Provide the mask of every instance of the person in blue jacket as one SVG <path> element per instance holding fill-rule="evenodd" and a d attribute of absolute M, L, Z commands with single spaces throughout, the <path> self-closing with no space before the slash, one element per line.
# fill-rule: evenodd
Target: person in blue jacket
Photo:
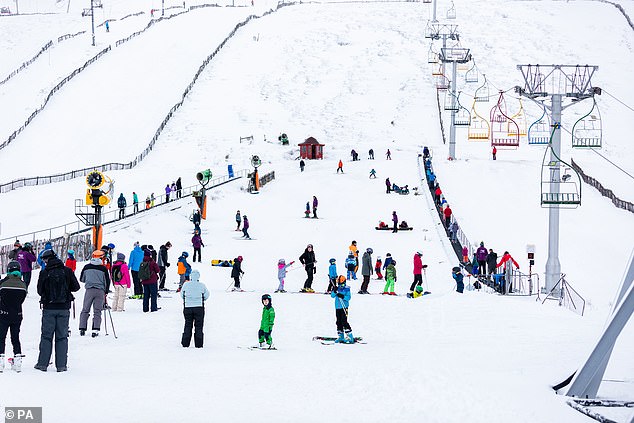
<path fill-rule="evenodd" d="M 337 277 L 338 275 L 336 267 L 336 259 L 332 257 L 329 261 L 330 265 L 329 266 L 328 274 L 329 278 L 329 284 L 326 293 L 330 294 L 335 287 L 337 283 Z"/>
<path fill-rule="evenodd" d="M 203 328 L 205 311 L 204 302 L 209 298 L 210 294 L 206 286 L 200 282 L 200 271 L 193 269 L 189 275 L 189 281 L 185 282 L 181 290 L 181 296 L 184 302 L 184 308 L 183 312 L 185 320 L 185 324 L 181 342 L 182 346 L 186 348 L 190 346 L 192 335 L 192 329 L 194 329 L 194 344 L 196 348 L 203 348 Z"/>
<path fill-rule="evenodd" d="M 338 284 L 333 289 L 330 296 L 335 299 L 336 322 L 338 337 L 335 342 L 340 343 L 354 343 L 355 341 L 351 328 L 348 322 L 348 314 L 349 302 L 351 298 L 350 288 L 346 284 L 346 278 L 342 275 L 338 277 Z"/>
<path fill-rule="evenodd" d="M 392 263 L 393 259 L 390 253 L 388 253 L 387 252 L 385 261 L 382 267 L 383 270 L 385 271 L 390 264 Z"/>
<path fill-rule="evenodd" d="M 351 250 L 345 261 L 345 265 L 347 272 L 347 280 L 353 279 L 355 280 L 357 279 L 355 269 L 357 266 L 357 261 L 352 251 Z"/>
<path fill-rule="evenodd" d="M 140 280 L 138 274 L 139 268 L 142 261 L 143 263 L 144 253 L 138 241 L 135 241 L 133 250 L 129 253 L 129 262 L 128 266 L 131 272 L 133 283 L 134 295 L 143 295 L 143 288 Z"/>
<path fill-rule="evenodd" d="M 50 250 L 52 250 L 52 245 L 50 242 L 46 242 L 44 250 L 41 251 L 38 256 L 37 261 L 41 268 L 41 270 L 44 270 L 46 266 L 46 264 L 44 260 L 42 259 L 42 255 L 45 251 Z"/>
<path fill-rule="evenodd" d="M 463 293 L 464 289 L 463 275 L 460 268 L 460 267 L 455 266 L 457 267 L 453 267 L 452 272 L 452 276 L 456 282 L 456 291 L 459 293 Z"/>

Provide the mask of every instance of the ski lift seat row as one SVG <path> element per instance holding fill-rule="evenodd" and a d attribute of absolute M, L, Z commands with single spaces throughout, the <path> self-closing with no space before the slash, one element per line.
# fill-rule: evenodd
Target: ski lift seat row
<path fill-rule="evenodd" d="M 575 192 L 576 193 L 562 193 L 542 192 L 542 197 L 541 201 L 542 205 L 578 205 L 581 203 L 579 194 Z"/>

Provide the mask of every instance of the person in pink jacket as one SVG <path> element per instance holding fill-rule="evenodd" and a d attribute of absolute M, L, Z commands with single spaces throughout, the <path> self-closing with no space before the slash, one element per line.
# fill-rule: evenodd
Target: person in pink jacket
<path fill-rule="evenodd" d="M 428 266 L 422 264 L 422 255 L 423 255 L 421 251 L 417 251 L 413 258 L 413 268 L 414 280 L 410 287 L 410 293 L 414 293 L 413 292 L 417 285 L 422 286 L 422 270 Z"/>
<path fill-rule="evenodd" d="M 112 267 L 112 276 L 113 284 L 115 289 L 114 302 L 112 309 L 112 311 L 124 311 L 124 304 L 128 290 L 131 286 L 131 282 L 129 269 L 125 261 L 125 255 L 121 253 L 117 253 L 117 258 Z"/>

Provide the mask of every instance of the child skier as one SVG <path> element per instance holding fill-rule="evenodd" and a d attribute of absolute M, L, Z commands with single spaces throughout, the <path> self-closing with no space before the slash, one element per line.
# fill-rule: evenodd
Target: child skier
<path fill-rule="evenodd" d="M 22 357 L 21 345 L 19 337 L 20 328 L 23 317 L 22 306 L 27 294 L 27 285 L 21 280 L 20 263 L 12 259 L 7 266 L 7 274 L 5 278 L 0 281 L 0 374 L 4 371 L 5 344 L 6 334 L 10 331 L 14 354 L 13 361 L 9 360 L 12 365 L 12 369 L 21 373 Z"/>
<path fill-rule="evenodd" d="M 345 259 L 345 264 L 347 272 L 347 280 L 350 280 L 351 278 L 355 280 L 357 279 L 355 269 L 357 265 L 357 262 L 353 252 L 351 251 L 350 251 L 346 260 Z"/>
<path fill-rule="evenodd" d="M 177 267 L 179 276 L 180 277 L 179 282 L 179 286 L 176 292 L 181 292 L 182 287 L 185 280 L 189 278 L 191 270 L 191 265 L 187 261 L 188 253 L 184 251 L 178 259 Z"/>
<path fill-rule="evenodd" d="M 343 276 L 338 276 L 338 285 L 336 285 L 331 293 L 331 297 L 335 299 L 336 322 L 338 337 L 335 342 L 340 343 L 354 343 L 355 341 L 351 328 L 348 322 L 348 314 L 349 302 L 351 298 L 350 288 L 346 284 L 346 278 Z"/>
<path fill-rule="evenodd" d="M 390 263 L 386 269 L 386 277 L 385 275 L 386 282 L 383 294 L 386 295 L 397 295 L 394 290 L 394 286 L 397 279 L 395 266 L 396 264 L 395 260 L 391 259 Z M 387 258 L 386 261 L 387 263 Z"/>
<path fill-rule="evenodd" d="M 468 253 L 469 253 L 468 249 L 465 245 L 462 249 L 462 260 L 464 264 L 468 263 L 469 261 Z"/>
<path fill-rule="evenodd" d="M 284 286 L 285 281 L 284 280 L 286 276 L 287 272 L 287 268 L 294 264 L 294 261 L 292 261 L 288 264 L 285 263 L 285 259 L 279 259 L 278 264 L 278 278 L 279 282 L 278 289 L 274 292 L 277 293 L 285 293 Z"/>
<path fill-rule="evenodd" d="M 112 267 L 112 278 L 115 289 L 114 303 L 111 311 L 124 311 L 124 304 L 127 291 L 131 286 L 130 275 L 128 266 L 125 262 L 125 255 L 121 253 L 117 253 L 117 258 Z"/>
<path fill-rule="evenodd" d="M 65 266 L 69 268 L 74 272 L 76 269 L 76 260 L 74 256 L 74 250 L 70 249 L 69 249 L 67 253 L 67 260 L 66 258 Z"/>
<path fill-rule="evenodd" d="M 422 296 L 424 294 L 422 286 L 418 285 L 415 288 L 415 290 L 413 292 L 407 293 L 407 297 L 410 298 L 418 298 Z"/>
<path fill-rule="evenodd" d="M 375 271 L 378 280 L 382 280 L 383 278 L 383 276 L 381 272 L 382 263 L 382 259 L 381 256 L 378 256 L 376 262 L 375 267 Z"/>
<path fill-rule="evenodd" d="M 238 209 L 235 218 L 235 220 L 237 224 L 237 226 L 236 231 L 240 231 L 240 226 L 242 221 L 240 212 Z"/>
<path fill-rule="evenodd" d="M 231 291 L 238 291 L 243 292 L 243 291 L 240 286 L 240 278 L 244 273 L 241 269 L 241 264 L 243 260 L 243 256 L 238 256 L 238 257 L 234 259 L 234 262 L 231 274 L 231 276 L 234 280 L 234 286 Z"/>
<path fill-rule="evenodd" d="M 456 282 L 457 288 L 456 286 L 456 291 L 459 293 L 463 293 L 464 288 L 463 275 L 460 268 L 460 267 L 455 266 L 457 267 L 453 267 L 452 272 L 452 276 Z"/>
<path fill-rule="evenodd" d="M 370 173 L 369 178 L 373 178 L 376 179 L 376 173 L 375 169 L 372 168 L 370 171 Z"/>
<path fill-rule="evenodd" d="M 310 203 L 308 202 L 306 203 L 305 214 L 305 218 L 310 218 Z"/>
<path fill-rule="evenodd" d="M 274 349 L 272 342 L 271 332 L 273 328 L 275 317 L 275 311 L 272 305 L 272 300 L 270 294 L 263 294 L 261 300 L 264 307 L 263 309 L 260 328 L 258 332 L 259 342 L 259 347 L 263 349 L 266 348 L 270 349 Z"/>
<path fill-rule="evenodd" d="M 329 270 L 328 274 L 329 278 L 329 284 L 327 289 L 326 294 L 330 294 L 333 289 L 334 289 L 337 283 L 337 276 L 338 276 L 336 268 L 336 259 L 332 257 L 329 261 L 330 265 L 329 266 Z"/>

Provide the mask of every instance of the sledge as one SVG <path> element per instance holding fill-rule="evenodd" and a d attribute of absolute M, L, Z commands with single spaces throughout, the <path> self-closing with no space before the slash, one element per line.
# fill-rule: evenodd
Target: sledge
<path fill-rule="evenodd" d="M 378 226 L 374 228 L 377 230 L 393 231 L 393 227 L 378 227 Z M 409 227 L 403 228 L 398 227 L 398 231 L 407 231 L 412 230 L 415 228 L 407 226 Z"/>
<path fill-rule="evenodd" d="M 211 260 L 211 264 L 212 266 L 227 267 L 232 267 L 233 265 L 233 260 L 225 260 L 217 259 L 213 259 Z"/>
<path fill-rule="evenodd" d="M 410 191 L 409 190 L 408 185 L 406 185 L 402 187 L 400 187 L 394 184 L 392 184 L 392 191 L 402 195 L 408 195 Z"/>
<path fill-rule="evenodd" d="M 429 291 L 424 291 L 422 294 L 422 296 L 428 295 L 432 293 Z M 407 298 L 414 298 L 412 293 L 408 293 L 406 294 Z M 418 298 L 420 297 L 415 297 Z"/>
<path fill-rule="evenodd" d="M 312 339 L 314 341 L 318 341 L 323 345 L 330 345 L 341 344 L 345 345 L 362 344 L 366 344 L 366 342 L 364 342 L 362 337 L 355 337 L 355 342 L 353 343 L 347 343 L 343 342 L 343 343 L 339 342 L 341 343 L 334 342 L 339 338 L 333 337 L 314 336 Z"/>

